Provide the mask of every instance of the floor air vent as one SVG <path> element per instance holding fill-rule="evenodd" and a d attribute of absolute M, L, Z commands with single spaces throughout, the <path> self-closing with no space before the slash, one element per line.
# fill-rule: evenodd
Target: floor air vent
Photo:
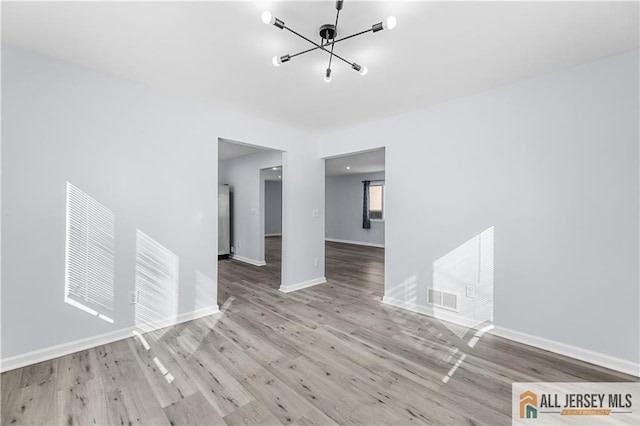
<path fill-rule="evenodd" d="M 431 304 L 435 306 L 455 311 L 458 312 L 458 297 L 456 294 L 443 291 L 437 290 L 431 288 L 428 289 L 427 300 L 428 304 Z"/>

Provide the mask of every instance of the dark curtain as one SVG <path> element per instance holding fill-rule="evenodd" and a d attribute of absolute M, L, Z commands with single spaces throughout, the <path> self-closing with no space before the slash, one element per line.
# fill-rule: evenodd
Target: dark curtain
<path fill-rule="evenodd" d="M 362 225 L 363 229 L 371 229 L 370 218 L 370 204 L 369 195 L 370 181 L 363 181 L 363 220 Z"/>

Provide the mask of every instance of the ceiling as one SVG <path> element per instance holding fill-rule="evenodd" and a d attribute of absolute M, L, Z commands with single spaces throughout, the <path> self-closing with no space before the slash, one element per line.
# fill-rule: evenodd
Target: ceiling
<path fill-rule="evenodd" d="M 271 57 L 304 50 L 310 45 L 290 33 L 261 23 L 260 14 L 267 8 L 290 27 L 316 40 L 319 25 L 335 20 L 335 1 L 313 2 L 240 1 L 218 2 L 2 2 L 2 43 L 25 48 L 137 82 L 177 95 L 216 105 L 221 105 L 310 131 L 322 132 L 413 110 L 638 47 L 638 2 L 399 2 L 387 1 L 367 2 L 346 0 L 340 17 L 339 32 L 344 35 L 363 30 L 393 14 L 399 19 L 396 29 L 367 34 L 336 45 L 335 52 L 370 69 L 364 78 L 341 62 L 335 63 L 331 84 L 322 81 L 328 58 L 321 50 L 298 57 L 275 69 L 271 64 Z"/>
<path fill-rule="evenodd" d="M 266 179 L 264 180 L 273 181 L 282 181 L 282 168 L 283 167 L 280 166 L 273 168 L 262 169 L 262 176 Z"/>
<path fill-rule="evenodd" d="M 354 174 L 380 172 L 385 170 L 385 152 L 383 148 L 378 150 L 370 151 L 327 159 L 325 165 L 325 171 L 327 176 L 334 176 Z M 220 138 L 218 145 L 218 155 L 219 161 L 223 161 L 256 153 L 268 151 L 266 148 L 262 148 L 238 142 Z M 278 181 L 282 179 L 282 166 L 272 168 L 263 169 L 263 174 L 266 180 Z"/>
<path fill-rule="evenodd" d="M 378 150 L 327 159 L 325 163 L 325 172 L 327 176 L 337 176 L 364 173 L 383 172 L 385 169 L 385 149 Z"/>
<path fill-rule="evenodd" d="M 267 151 L 267 149 L 258 147 L 251 145 L 235 142 L 220 138 L 218 142 L 218 157 L 219 161 L 223 161 L 238 157 L 249 155 L 254 153 Z"/>
<path fill-rule="evenodd" d="M 218 141 L 218 156 L 219 162 L 260 152 L 272 151 L 268 149 L 220 138 Z M 264 169 L 262 169 L 263 176 L 266 180 L 273 181 L 282 181 L 282 166 L 277 166 Z"/>

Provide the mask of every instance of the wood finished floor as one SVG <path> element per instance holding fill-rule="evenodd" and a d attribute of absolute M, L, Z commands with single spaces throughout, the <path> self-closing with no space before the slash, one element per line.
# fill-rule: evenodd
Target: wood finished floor
<path fill-rule="evenodd" d="M 327 243 L 326 284 L 287 294 L 278 291 L 280 271 L 280 238 L 267 238 L 267 266 L 256 267 L 231 260 L 219 261 L 219 300 L 223 313 L 145 334 L 150 350 L 146 350 L 139 339 L 132 338 L 1 374 L 2 425 L 35 424 L 87 425 L 91 424 L 256 425 L 297 424 L 301 425 L 372 424 L 510 425 L 512 381 L 627 381 L 632 377 L 485 334 L 472 349 L 468 344 L 475 331 L 451 330 L 441 321 L 380 304 L 383 291 L 383 249 Z"/>

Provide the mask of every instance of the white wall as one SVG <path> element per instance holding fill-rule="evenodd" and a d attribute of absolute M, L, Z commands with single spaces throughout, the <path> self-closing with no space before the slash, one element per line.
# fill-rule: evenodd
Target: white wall
<path fill-rule="evenodd" d="M 221 184 L 228 184 L 232 193 L 232 238 L 233 254 L 257 263 L 264 263 L 264 216 L 265 218 L 263 195 L 264 178 L 261 174 L 261 169 L 282 165 L 282 153 L 277 151 L 264 151 L 220 162 L 220 171 L 219 176 Z"/>
<path fill-rule="evenodd" d="M 638 51 L 629 52 L 419 111 L 329 134 L 319 138 L 237 112 L 185 102 L 137 85 L 19 49 L 2 46 L 2 358 L 9 357 L 133 325 L 133 312 L 126 295 L 135 285 L 135 230 L 141 230 L 180 257 L 179 311 L 184 314 L 195 307 L 195 276 L 216 277 L 217 204 L 217 137 L 283 150 L 283 283 L 290 286 L 324 276 L 324 157 L 386 146 L 386 295 L 400 295 L 398 288 L 415 278 L 418 293 L 411 300 L 424 305 L 426 289 L 432 282 L 432 262 L 493 225 L 495 234 L 495 323 L 501 326 L 636 362 L 640 359 L 638 247 L 639 228 L 638 117 Z M 116 292 L 114 325 L 97 320 L 63 302 L 65 227 L 65 182 L 73 183 L 114 212 L 116 224 Z"/>
<path fill-rule="evenodd" d="M 591 63 L 392 118 L 328 134 L 319 141 L 320 156 L 327 157 L 384 146 L 386 150 L 386 174 L 387 198 L 385 256 L 385 294 L 424 306 L 427 288 L 432 285 L 434 261 L 490 227 L 495 225 L 495 324 L 506 328 L 583 348 L 638 363 L 640 355 L 638 248 L 639 216 L 638 51 L 631 51 Z M 415 282 L 417 294 L 402 291 L 402 285 Z"/>
<path fill-rule="evenodd" d="M 265 183 L 265 235 L 270 235 L 281 234 L 282 230 L 282 181 L 273 181 L 267 180 Z"/>
<path fill-rule="evenodd" d="M 325 187 L 325 201 L 326 217 L 325 234 L 326 238 L 347 241 L 351 241 L 380 246 L 384 244 L 384 221 L 371 221 L 371 229 L 362 229 L 363 180 L 384 180 L 384 172 L 379 173 L 371 173 L 335 176 L 327 176 Z"/>
<path fill-rule="evenodd" d="M 135 281 L 135 235 L 138 228 L 179 257 L 179 314 L 189 313 L 196 304 L 194 287 L 197 275 L 217 279 L 217 138 L 221 137 L 285 151 L 284 173 L 291 183 L 283 187 L 284 215 L 290 218 L 284 237 L 283 284 L 295 284 L 324 276 L 324 264 L 314 265 L 315 257 L 324 258 L 324 222 L 311 217 L 312 209 L 324 209 L 324 162 L 307 151 L 315 144 L 315 137 L 237 112 L 183 101 L 138 85 L 20 49 L 3 46 L 2 51 L 2 209 L 2 359 L 133 326 L 133 308 L 126 298 Z M 63 302 L 65 247 L 65 188 L 68 180 L 114 212 L 116 228 L 114 325 L 102 321 Z"/>

